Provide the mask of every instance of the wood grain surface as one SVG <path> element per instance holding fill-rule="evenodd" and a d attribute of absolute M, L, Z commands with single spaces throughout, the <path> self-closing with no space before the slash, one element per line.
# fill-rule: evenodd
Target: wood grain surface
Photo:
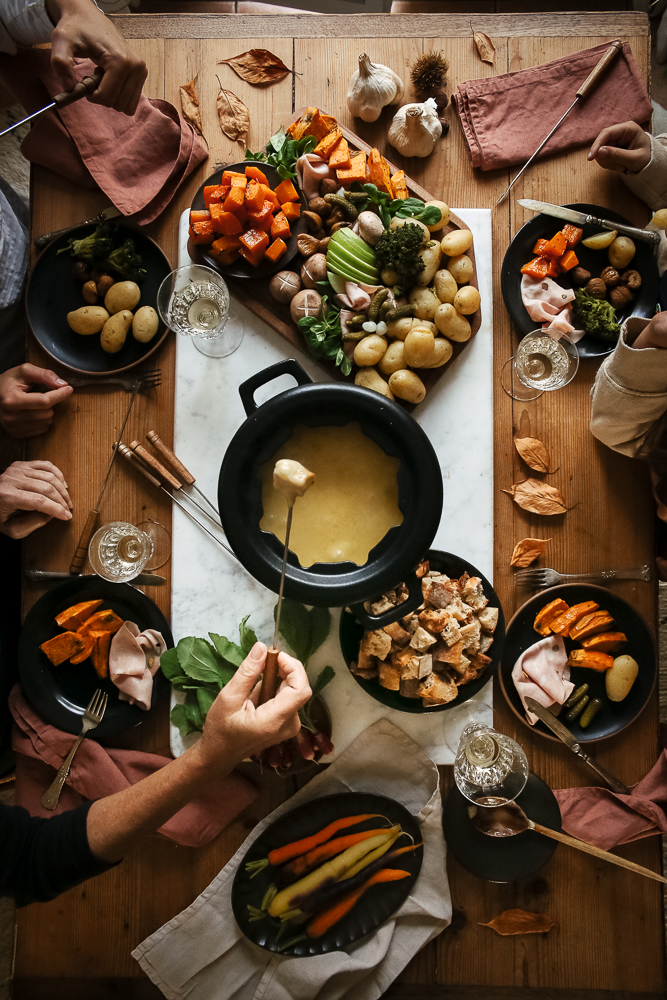
<path fill-rule="evenodd" d="M 222 137 L 215 121 L 216 75 L 251 108 L 250 148 L 258 148 L 295 107 L 320 104 L 385 153 L 389 108 L 374 125 L 351 120 L 344 102 L 348 79 L 362 50 L 408 79 L 409 63 L 424 50 L 441 49 L 451 62 L 447 85 L 545 62 L 621 36 L 629 41 L 642 73 L 649 74 L 648 22 L 644 14 L 613 14 L 475 15 L 475 28 L 490 34 L 496 47 L 496 69 L 480 62 L 475 54 L 467 15 L 361 16 L 121 16 L 114 20 L 150 64 L 149 93 L 178 103 L 178 87 L 199 72 L 198 88 L 211 155 L 151 231 L 175 265 L 178 217 L 215 163 L 238 161 L 239 146 Z M 520 179 L 508 200 L 493 212 L 495 499 L 494 582 L 508 618 L 528 595 L 514 590 L 508 561 L 515 541 L 529 534 L 552 538 L 544 562 L 564 572 L 634 567 L 653 560 L 653 508 L 643 468 L 597 444 L 589 433 L 589 391 L 598 365 L 584 360 L 574 382 L 529 404 L 514 403 L 499 387 L 498 374 L 517 342 L 499 292 L 500 264 L 511 237 L 530 215 L 515 205 L 520 196 L 560 203 L 577 200 L 621 209 L 635 225 L 644 225 L 649 214 L 616 177 L 587 162 L 582 150 L 538 164 Z M 448 860 L 454 916 L 451 926 L 412 960 L 386 995 L 392 998 L 541 998 L 557 1000 L 650 1000 L 664 994 L 661 894 L 658 885 L 559 845 L 551 862 L 532 879 L 506 886 L 481 881 Z M 155 996 L 148 982 L 124 991 L 123 979 L 143 976 L 129 952 L 138 942 L 192 902 L 235 851 L 255 824 L 295 790 L 295 782 L 265 775 L 258 799 L 205 850 L 182 848 L 155 837 L 111 871 L 48 903 L 19 912 L 16 997 Z M 75 505 L 73 524 L 48 526 L 25 544 L 27 565 L 65 570 L 88 508 L 95 500 L 126 399 L 123 392 L 79 390 L 61 408 L 51 433 L 29 445 L 31 457 L 48 457 L 64 470 Z M 426 161 L 403 161 L 391 150 L 391 156 L 427 190 L 454 206 L 491 207 L 508 182 L 508 171 L 473 174 L 457 121 L 453 119 L 450 134 Z M 572 509 L 561 517 L 539 517 L 522 512 L 502 490 L 528 474 L 513 448 L 512 434 L 522 420 L 549 446 L 557 472 L 548 480 L 562 489 Z M 34 235 L 88 218 L 107 204 L 103 195 L 81 191 L 40 167 L 33 173 L 33 225 Z M 532 769 L 554 788 L 587 785 L 590 774 L 564 747 L 539 739 L 518 723 L 495 691 L 495 726 L 523 743 Z M 658 751 L 657 701 L 655 697 L 633 728 L 594 749 L 597 759 L 631 786 L 654 764 Z M 142 439 L 151 427 L 172 444 L 174 344 L 169 340 L 157 358 L 164 374 L 161 389 L 137 401 L 125 438 Z M 112 476 L 102 509 L 102 520 L 152 516 L 169 526 L 171 513 L 161 498 L 150 493 L 120 464 Z M 252 47 L 269 47 L 300 74 L 267 88 L 252 88 L 216 61 Z M 558 923 L 548 935 L 503 938 L 481 925 L 511 906 L 549 913 Z M 168 753 L 167 709 L 165 709 L 114 743 Z M 630 581 L 611 584 L 656 628 L 656 586 Z M 660 867 L 659 838 L 653 837 L 617 849 L 620 855 L 657 871 Z M 147 591 L 168 614 L 169 586 Z M 452 783 L 451 768 L 442 768 L 443 797 Z M 67 995 L 53 985 L 63 978 L 73 984 Z M 41 592 L 28 585 L 26 608 Z M 46 361 L 31 343 L 31 360 Z"/>

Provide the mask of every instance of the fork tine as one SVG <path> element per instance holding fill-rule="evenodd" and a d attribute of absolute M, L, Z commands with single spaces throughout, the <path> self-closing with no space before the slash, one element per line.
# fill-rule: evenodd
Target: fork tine
<path fill-rule="evenodd" d="M 96 708 L 100 699 L 103 695 L 102 690 L 98 688 L 95 691 L 86 709 L 86 713 L 88 713 L 92 715 L 96 714 Z"/>
<path fill-rule="evenodd" d="M 108 701 L 108 694 L 105 692 L 103 695 L 102 703 L 99 710 L 99 717 L 101 722 L 106 710 Z"/>

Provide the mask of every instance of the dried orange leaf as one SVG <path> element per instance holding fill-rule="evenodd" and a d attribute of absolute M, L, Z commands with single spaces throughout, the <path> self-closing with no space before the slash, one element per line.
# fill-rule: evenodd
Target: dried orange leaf
<path fill-rule="evenodd" d="M 220 61 L 221 64 L 228 64 L 245 81 L 255 85 L 272 83 L 277 82 L 292 72 L 278 57 L 266 49 L 251 49 L 236 56 Z"/>
<path fill-rule="evenodd" d="M 517 504 L 524 509 L 536 514 L 551 515 L 564 513 L 567 509 L 564 498 L 559 490 L 542 481 L 534 479 L 527 479 L 522 482 L 514 485 L 509 489 L 502 491 L 511 495 Z"/>
<path fill-rule="evenodd" d="M 250 121 L 248 109 L 244 103 L 233 93 L 221 87 L 216 103 L 217 112 L 221 130 L 228 138 L 245 143 L 250 126 Z"/>
<path fill-rule="evenodd" d="M 511 566 L 523 567 L 527 567 L 542 554 L 551 539 L 546 539 L 532 538 L 528 537 L 523 539 L 516 544 L 514 548 L 510 563 Z"/>
<path fill-rule="evenodd" d="M 525 463 L 533 470 L 543 473 L 549 472 L 550 460 L 550 456 L 545 446 L 539 439 L 531 437 L 515 438 L 514 442 L 518 453 Z"/>
<path fill-rule="evenodd" d="M 480 925 L 489 927 L 502 936 L 538 933 L 547 933 L 555 925 L 555 921 L 546 914 L 533 913 L 517 909 L 511 909 L 505 911 L 488 923 L 480 923 Z"/>
<path fill-rule="evenodd" d="M 473 39 L 481 60 L 493 66 L 495 62 L 495 48 L 491 40 L 485 33 L 473 31 Z"/>
<path fill-rule="evenodd" d="M 198 97 L 195 87 L 198 76 L 195 76 L 189 83 L 179 88 L 182 113 L 184 117 L 194 128 L 198 133 L 203 135 L 201 116 Z"/>

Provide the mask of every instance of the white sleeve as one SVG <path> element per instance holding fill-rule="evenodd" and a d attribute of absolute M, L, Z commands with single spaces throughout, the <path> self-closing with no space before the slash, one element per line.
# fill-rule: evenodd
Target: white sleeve
<path fill-rule="evenodd" d="M 13 55 L 17 53 L 17 46 L 28 46 L 49 41 L 54 26 L 46 10 L 44 0 L 0 0 L 0 51 Z"/>

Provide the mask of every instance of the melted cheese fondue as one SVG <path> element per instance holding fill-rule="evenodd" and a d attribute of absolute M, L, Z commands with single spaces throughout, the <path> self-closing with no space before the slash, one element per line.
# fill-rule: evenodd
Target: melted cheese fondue
<path fill-rule="evenodd" d="M 263 513 L 259 528 L 271 532 L 284 544 L 288 508 L 286 498 L 273 487 L 274 464 L 281 459 L 293 459 L 302 463 L 315 474 L 314 484 L 305 495 L 296 499 L 289 546 L 304 568 L 318 562 L 329 563 L 348 561 L 361 565 L 367 562 L 370 550 L 377 545 L 391 527 L 402 523 L 403 516 L 398 506 L 397 473 L 400 463 L 398 458 L 386 455 L 376 443 L 366 437 L 357 422 L 341 426 L 295 426 L 292 436 L 267 463 L 261 466 Z"/>

